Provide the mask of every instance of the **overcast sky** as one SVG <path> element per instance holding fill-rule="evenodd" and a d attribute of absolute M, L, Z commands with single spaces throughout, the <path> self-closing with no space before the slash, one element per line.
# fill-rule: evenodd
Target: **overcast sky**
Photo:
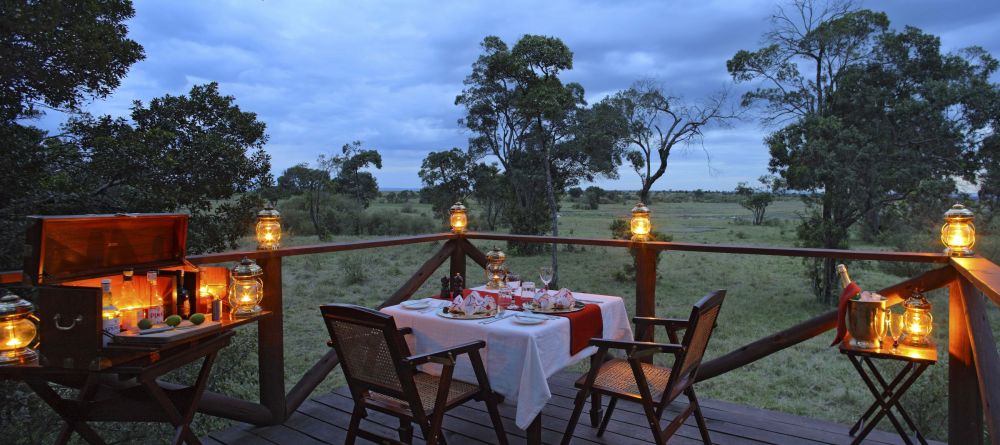
<path fill-rule="evenodd" d="M 738 49 L 757 49 L 776 1 L 577 1 L 565 0 L 484 2 L 464 1 L 247 1 L 136 1 L 136 15 L 129 25 L 130 36 L 144 46 L 147 58 L 133 66 L 115 95 L 88 105 L 90 113 L 127 116 L 132 100 L 185 93 L 194 85 L 217 80 L 223 93 L 233 95 L 242 109 L 255 112 L 266 125 L 274 173 L 333 151 L 348 141 L 359 140 L 383 153 L 384 168 L 374 172 L 382 188 L 418 188 L 418 165 L 428 152 L 465 146 L 468 134 L 456 124 L 463 111 L 453 102 L 479 53 L 482 37 L 495 34 L 511 45 L 525 33 L 560 37 L 574 53 L 574 68 L 562 77 L 582 84 L 591 103 L 642 78 L 653 78 L 673 93 L 695 100 L 730 83 L 724 64 Z M 761 141 L 765 132 L 754 120 L 728 128 L 707 131 L 703 145 L 672 154 L 670 167 L 655 189 L 727 189 L 765 173 L 769 154 Z M 862 6 L 887 12 L 894 28 L 912 25 L 939 36 L 946 51 L 977 44 L 1000 58 L 1000 0 L 955 1 L 943 0 L 868 1 Z M 638 179 L 630 169 L 623 167 L 619 181 L 599 180 L 604 188 L 638 189 Z M 53 129 L 62 117 L 50 115 L 39 124 Z"/>

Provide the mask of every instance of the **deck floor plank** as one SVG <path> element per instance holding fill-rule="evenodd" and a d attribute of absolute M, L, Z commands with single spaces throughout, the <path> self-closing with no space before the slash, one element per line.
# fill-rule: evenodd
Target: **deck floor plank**
<path fill-rule="evenodd" d="M 778 444 L 837 445 L 850 443 L 849 426 L 835 423 L 726 402 L 702 399 L 701 404 L 713 443 L 731 445 Z M 252 445 L 315 445 L 344 443 L 354 401 L 345 387 L 306 400 L 283 425 L 256 427 L 243 424 L 206 436 L 206 444 L 215 445 L 247 444 Z M 634 403 L 620 402 L 605 434 L 599 438 L 589 423 L 589 401 L 574 434 L 573 444 L 645 445 L 653 442 L 641 406 Z M 497 439 L 485 406 L 482 402 L 471 401 L 448 412 L 444 421 L 445 437 L 450 444 L 497 444 Z M 571 414 L 577 390 L 573 385 L 577 374 L 562 372 L 549 380 L 553 396 L 543 410 L 543 424 L 542 439 L 544 443 L 559 443 Z M 394 439 L 398 438 L 398 419 L 385 414 L 371 411 L 362 423 L 363 429 Z M 526 444 L 526 433 L 514 425 L 515 407 L 505 404 L 500 407 L 501 417 L 511 445 Z M 670 444 L 687 445 L 702 444 L 693 416 L 684 423 L 671 440 Z M 873 431 L 864 442 L 879 445 L 904 443 L 894 432 Z M 664 415 L 664 427 L 671 417 L 686 407 L 686 400 L 673 403 Z M 425 445 L 423 432 L 414 427 L 414 444 Z M 357 443 L 367 445 L 373 443 L 359 438 Z"/>

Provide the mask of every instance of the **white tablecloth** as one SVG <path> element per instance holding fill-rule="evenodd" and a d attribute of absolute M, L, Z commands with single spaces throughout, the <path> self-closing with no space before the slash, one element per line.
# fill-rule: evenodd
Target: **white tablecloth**
<path fill-rule="evenodd" d="M 505 403 L 516 404 L 516 425 L 525 430 L 551 397 L 547 379 L 566 367 L 574 364 L 596 352 L 596 348 L 588 347 L 571 357 L 569 320 L 561 316 L 534 326 L 519 325 L 509 318 L 485 325 L 476 320 L 455 320 L 443 318 L 436 314 L 440 309 L 428 311 L 410 310 L 397 305 L 383 308 L 383 312 L 394 316 L 398 328 L 407 327 L 413 328 L 414 334 L 407 336 L 410 349 L 415 354 L 431 352 L 475 340 L 484 340 L 487 346 L 481 351 L 492 389 L 505 397 Z M 603 321 L 603 337 L 618 340 L 632 340 L 633 336 L 623 300 L 619 297 L 573 292 L 578 299 L 599 302 Z M 463 355 L 455 369 L 454 378 L 469 382 L 476 382 L 468 357 Z M 432 305 L 442 305 L 444 301 L 431 299 Z M 424 370 L 435 373 L 434 368 Z"/>

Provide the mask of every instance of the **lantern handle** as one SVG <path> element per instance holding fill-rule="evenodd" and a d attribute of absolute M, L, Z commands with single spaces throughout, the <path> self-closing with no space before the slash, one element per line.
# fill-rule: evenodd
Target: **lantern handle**
<path fill-rule="evenodd" d="M 77 323 L 83 323 L 83 316 L 78 314 L 73 320 L 72 323 L 67 326 L 61 325 L 61 314 L 57 314 L 52 318 L 55 323 L 55 327 L 59 330 L 66 331 L 73 329 Z"/>

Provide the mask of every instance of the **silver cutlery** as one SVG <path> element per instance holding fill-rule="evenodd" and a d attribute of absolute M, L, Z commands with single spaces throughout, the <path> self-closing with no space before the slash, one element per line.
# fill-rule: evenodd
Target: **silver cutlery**
<path fill-rule="evenodd" d="M 482 324 L 490 324 L 510 317 L 516 314 L 508 314 L 510 315 L 505 315 L 503 316 L 485 320 L 478 323 Z"/>

